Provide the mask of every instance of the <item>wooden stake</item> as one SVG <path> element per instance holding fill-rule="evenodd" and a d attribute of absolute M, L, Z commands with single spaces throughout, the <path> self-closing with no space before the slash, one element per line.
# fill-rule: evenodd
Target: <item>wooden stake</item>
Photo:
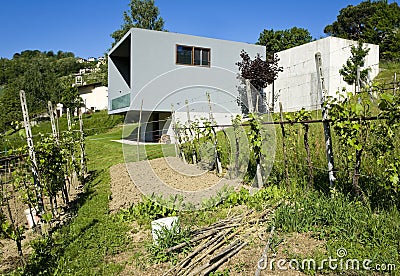
<path fill-rule="evenodd" d="M 178 138 L 176 132 L 176 122 L 174 106 L 175 105 L 171 104 L 171 120 L 172 128 L 174 136 L 175 144 L 174 142 L 175 152 L 175 156 L 179 157 L 178 150 Z"/>
<path fill-rule="evenodd" d="M 259 94 L 257 93 L 256 97 L 255 112 L 258 113 L 259 113 Z"/>
<path fill-rule="evenodd" d="M 54 116 L 54 112 L 53 107 L 51 101 L 48 101 L 48 107 L 49 113 L 51 124 L 52 130 L 52 134 L 56 145 L 59 146 L 59 138 L 56 125 Z"/>
<path fill-rule="evenodd" d="M 324 79 L 322 71 L 322 62 L 321 53 L 317 52 L 315 56 L 316 65 L 319 89 L 322 96 L 322 100 L 321 104 L 322 108 L 322 117 L 324 130 L 325 142 L 326 153 L 328 162 L 328 172 L 330 188 L 333 188 L 334 182 L 336 179 L 334 175 L 334 158 L 331 139 L 330 125 L 328 119 L 328 106 L 326 106 L 327 95 L 327 91 L 325 87 Z"/>
<path fill-rule="evenodd" d="M 44 212 L 44 208 L 42 191 L 42 187 L 39 179 L 40 179 L 38 170 L 37 165 L 36 156 L 34 148 L 30 123 L 28 110 L 26 100 L 25 92 L 22 90 L 20 90 L 20 97 L 22 112 L 23 113 L 24 125 L 26 134 L 30 160 L 31 160 L 31 168 L 33 176 L 34 181 L 35 193 L 37 199 L 38 205 L 38 214 L 40 215 Z"/>
<path fill-rule="evenodd" d="M 137 139 L 137 143 L 139 146 L 140 136 L 141 122 L 142 116 L 143 100 L 142 98 L 140 109 L 139 116 L 138 126 Z M 139 152 L 138 150 L 138 154 L 139 156 Z M 145 140 L 145 137 L 144 138 Z"/>
<path fill-rule="evenodd" d="M 212 107 L 210 93 L 208 92 L 206 92 L 207 100 L 208 98 L 209 112 L 209 118 L 210 122 L 214 122 L 214 119 L 212 111 Z"/>
<path fill-rule="evenodd" d="M 67 114 L 67 118 L 68 130 L 70 131 L 72 127 L 71 126 L 71 121 L 70 110 L 68 107 L 66 110 Z"/>
<path fill-rule="evenodd" d="M 285 139 L 286 137 L 284 125 L 282 122 L 283 122 L 283 111 L 282 104 L 283 103 L 279 102 L 280 114 L 280 120 L 281 124 L 279 125 L 281 126 L 282 138 L 283 156 L 284 160 L 285 171 L 286 185 L 288 189 L 290 189 L 290 185 L 288 169 L 287 155 L 286 150 Z"/>
<path fill-rule="evenodd" d="M 190 115 L 189 104 L 188 100 L 185 100 L 186 109 L 187 115 L 187 125 L 189 126 L 191 122 Z"/>
<path fill-rule="evenodd" d="M 247 79 L 245 80 L 246 86 L 247 100 L 248 106 L 248 110 L 249 114 L 253 113 L 254 112 L 253 105 L 252 97 L 251 84 L 249 79 Z"/>
<path fill-rule="evenodd" d="M 217 149 L 218 146 L 217 135 L 213 126 L 212 129 L 215 139 L 214 145 L 215 149 L 215 157 L 217 172 L 218 175 L 221 175 L 222 173 L 222 165 L 220 159 L 219 153 Z"/>
<path fill-rule="evenodd" d="M 86 158 L 85 147 L 84 136 L 83 125 L 82 112 L 79 112 L 80 133 L 80 140 L 81 158 L 81 173 L 83 183 L 87 175 Z"/>
<path fill-rule="evenodd" d="M 259 264 L 262 262 L 266 262 L 268 258 L 267 259 L 267 254 L 269 249 L 272 238 L 275 228 L 275 226 L 272 226 L 267 243 L 263 251 L 261 259 L 257 262 L 257 268 L 255 274 L 255 276 L 259 276 L 261 272 L 261 268 Z"/>
<path fill-rule="evenodd" d="M 59 140 L 59 135 L 56 124 L 54 114 L 54 110 L 51 101 L 48 101 L 48 109 L 52 128 L 52 132 L 55 145 L 59 148 L 60 145 Z M 70 182 L 67 172 L 68 171 L 65 167 L 64 176 L 64 180 L 65 180 L 64 184 L 61 189 L 62 191 L 63 197 L 65 204 L 69 204 L 69 199 L 67 187 L 69 186 Z M 51 199 L 50 197 L 50 201 L 52 201 Z M 57 212 L 56 209 L 55 212 Z"/>
<path fill-rule="evenodd" d="M 308 178 L 308 188 L 310 188 L 314 185 L 313 168 L 311 158 L 310 149 L 308 140 L 309 124 L 305 123 L 303 124 L 304 128 L 304 134 L 303 138 L 307 156 L 308 172 L 309 177 Z"/>

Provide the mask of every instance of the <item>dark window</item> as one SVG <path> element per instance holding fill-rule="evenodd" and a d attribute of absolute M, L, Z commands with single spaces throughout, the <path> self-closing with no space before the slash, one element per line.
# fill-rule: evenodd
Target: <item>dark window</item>
<path fill-rule="evenodd" d="M 177 45 L 177 51 L 176 56 L 177 54 L 176 63 L 179 64 L 189 65 L 206 66 L 210 66 L 210 49 L 191 46 L 187 46 Z"/>
<path fill-rule="evenodd" d="M 195 48 L 194 53 L 194 65 L 201 65 L 201 61 L 200 56 L 201 58 L 201 49 L 197 48 Z"/>
<path fill-rule="evenodd" d="M 192 55 L 193 47 L 182 46 L 178 45 L 180 46 L 177 46 L 177 63 L 182 64 L 186 64 L 191 65 L 192 63 Z"/>
<path fill-rule="evenodd" d="M 202 65 L 207 66 L 211 65 L 210 64 L 210 50 L 208 49 L 202 49 Z"/>

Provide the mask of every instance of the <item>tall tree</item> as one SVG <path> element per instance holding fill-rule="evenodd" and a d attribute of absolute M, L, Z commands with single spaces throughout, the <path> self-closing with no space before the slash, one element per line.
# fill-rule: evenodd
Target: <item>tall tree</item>
<path fill-rule="evenodd" d="M 265 46 L 267 54 L 271 55 L 277 52 L 301 45 L 312 41 L 313 39 L 310 33 L 307 29 L 294 27 L 290 29 L 274 31 L 273 28 L 269 30 L 265 29 L 261 32 L 257 43 L 256 44 Z"/>
<path fill-rule="evenodd" d="M 132 28 L 140 28 L 160 31 L 164 30 L 164 21 L 160 14 L 158 7 L 154 5 L 154 0 L 131 0 L 129 6 L 131 11 L 124 11 L 123 16 L 124 22 L 121 26 L 121 28 L 113 32 L 110 36 L 114 39 L 113 46 Z"/>
<path fill-rule="evenodd" d="M 340 10 L 337 20 L 323 29 L 326 34 L 347 39 L 357 40 L 362 40 L 368 43 L 378 44 L 380 47 L 380 54 L 381 58 L 389 60 L 398 59 L 400 58 L 400 44 L 398 41 L 400 25 L 400 8 L 396 2 L 389 4 L 387 0 L 374 1 L 365 1 L 355 6 L 350 5 Z"/>
<path fill-rule="evenodd" d="M 365 58 L 368 54 L 370 48 L 363 48 L 363 43 L 359 42 L 357 46 L 351 45 L 351 56 L 339 71 L 340 75 L 342 75 L 344 81 L 350 85 L 356 84 L 357 72 L 358 68 L 360 68 L 360 80 L 366 83 L 368 74 L 369 68 L 361 69 L 365 64 Z"/>
<path fill-rule="evenodd" d="M 77 87 L 67 86 L 62 92 L 61 99 L 60 103 L 61 102 L 65 108 L 69 108 L 71 110 L 75 110 L 75 109 L 80 107 L 83 103 L 82 98 L 81 98 L 79 93 Z"/>

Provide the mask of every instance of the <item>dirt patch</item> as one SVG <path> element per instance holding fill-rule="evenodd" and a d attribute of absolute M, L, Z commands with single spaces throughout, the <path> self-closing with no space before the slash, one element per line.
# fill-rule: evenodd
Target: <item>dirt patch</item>
<path fill-rule="evenodd" d="M 181 159 L 172 157 L 165 157 L 167 158 L 162 158 L 150 160 L 149 162 L 153 170 L 162 181 L 166 184 L 176 189 L 187 191 L 196 191 L 206 189 L 212 186 L 216 183 L 220 181 L 220 179 L 215 173 L 203 170 L 196 166 L 190 164 L 186 164 L 181 161 Z"/>
<path fill-rule="evenodd" d="M 231 276 L 248 275 L 254 275 L 255 272 L 268 238 L 268 233 L 263 232 L 262 227 L 255 233 L 251 237 L 252 243 L 244 248 L 236 255 L 220 267 L 219 270 L 229 269 Z M 271 260 L 285 259 L 289 262 L 289 256 L 296 255 L 309 256 L 318 251 L 323 250 L 324 242 L 319 240 L 314 239 L 309 233 L 303 234 L 295 233 L 290 235 L 285 236 L 283 240 L 276 249 L 275 255 L 271 249 L 268 252 L 268 259 Z M 286 276 L 307 275 L 299 271 L 293 270 L 279 270 L 277 269 L 269 270 L 269 262 L 267 268 L 260 271 L 260 275 L 281 275 Z M 274 266 L 276 268 L 276 260 Z"/>
<path fill-rule="evenodd" d="M 112 214 L 123 208 L 126 209 L 135 203 L 140 202 L 142 193 L 139 191 L 132 181 L 128 173 L 125 163 L 113 165 L 110 169 L 111 187 L 111 198 L 109 202 L 109 209 Z"/>
<path fill-rule="evenodd" d="M 151 188 L 154 183 L 154 179 L 150 177 L 146 178 L 147 174 L 144 171 L 151 169 L 153 175 L 168 186 L 181 191 L 197 191 L 206 189 L 213 186 L 222 180 L 214 172 L 204 171 L 198 167 L 190 164 L 185 164 L 178 158 L 168 157 L 155 159 L 148 161 L 143 161 L 124 164 L 118 164 L 110 167 L 111 187 L 111 198 L 109 204 L 109 209 L 111 213 L 115 213 L 122 208 L 127 208 L 141 200 L 142 193 L 133 182 L 127 170 L 141 176 L 141 181 Z M 166 194 L 163 190 L 154 190 L 153 192 L 161 195 Z"/>

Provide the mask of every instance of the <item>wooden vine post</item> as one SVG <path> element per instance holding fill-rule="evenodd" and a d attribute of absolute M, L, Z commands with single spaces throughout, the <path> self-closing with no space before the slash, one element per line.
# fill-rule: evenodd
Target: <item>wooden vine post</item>
<path fill-rule="evenodd" d="M 180 156 L 180 153 L 178 143 L 179 142 L 178 139 L 176 126 L 176 122 L 174 106 L 175 105 L 171 104 L 171 118 L 172 128 L 174 136 L 174 140 L 175 156 Z"/>
<path fill-rule="evenodd" d="M 37 199 L 37 205 L 38 211 L 37 209 L 39 215 L 42 215 L 44 211 L 44 207 L 42 189 L 43 191 L 40 181 L 37 164 L 36 156 L 32 137 L 32 133 L 30 123 L 28 110 L 26 100 L 25 92 L 22 90 L 20 90 L 20 97 L 21 105 L 23 116 L 27 142 L 30 160 L 31 160 L 31 168 L 33 176 L 35 191 L 35 195 Z"/>
<path fill-rule="evenodd" d="M 333 188 L 334 182 L 336 179 L 334 175 L 334 160 L 331 135 L 330 126 L 328 119 L 328 109 L 329 107 L 325 104 L 327 100 L 327 90 L 325 89 L 325 85 L 324 78 L 322 70 L 322 60 L 321 53 L 317 52 L 315 55 L 316 68 L 317 72 L 319 91 L 321 95 L 322 115 L 323 124 L 325 141 L 325 146 L 328 164 L 328 172 L 330 188 Z"/>
<path fill-rule="evenodd" d="M 240 154 L 239 135 L 239 127 L 241 124 L 241 119 L 240 115 L 237 115 L 235 119 L 232 115 L 232 123 L 234 131 L 235 143 L 236 148 L 235 151 L 235 167 L 234 169 L 235 173 L 235 177 L 238 177 L 239 175 L 239 162 Z"/>
<path fill-rule="evenodd" d="M 215 156 L 215 160 L 216 164 L 217 174 L 220 175 L 222 174 L 222 165 L 220 159 L 220 154 L 218 150 L 218 145 L 217 134 L 213 125 L 214 123 L 215 125 L 215 121 L 212 110 L 211 98 L 209 93 L 207 91 L 206 95 L 208 100 L 209 110 L 209 119 L 214 137 Z"/>
<path fill-rule="evenodd" d="M 253 104 L 252 97 L 251 84 L 249 79 L 247 79 L 245 80 L 246 88 L 247 101 L 248 107 L 248 112 L 249 114 L 253 113 Z"/>
<path fill-rule="evenodd" d="M 283 155 L 284 161 L 285 173 L 286 185 L 288 189 L 290 189 L 290 185 L 288 169 L 288 163 L 287 158 L 286 145 L 285 143 L 286 135 L 283 120 L 283 111 L 282 104 L 283 103 L 279 102 L 280 114 L 280 123 L 282 135 L 282 141 Z"/>
<path fill-rule="evenodd" d="M 80 174 L 82 178 L 83 185 L 84 183 L 84 181 L 87 175 L 86 159 L 84 135 L 83 126 L 82 112 L 79 112 L 79 116 L 80 134 L 80 144 L 81 162 L 81 170 Z"/>
<path fill-rule="evenodd" d="M 59 150 L 61 150 L 60 147 L 59 137 L 55 121 L 53 107 L 51 101 L 48 101 L 48 109 L 52 128 L 52 132 L 54 141 L 54 143 Z M 64 174 L 64 178 L 65 182 L 62 186 L 62 191 L 63 197 L 65 204 L 69 204 L 69 199 L 67 187 L 68 187 L 70 183 L 69 178 L 67 174 L 68 169 L 65 169 Z"/>
<path fill-rule="evenodd" d="M 74 165 L 76 161 L 75 156 L 75 150 L 73 147 L 73 149 L 71 152 L 71 161 L 73 165 L 72 170 L 72 179 L 73 185 L 76 189 L 77 185 L 77 173 L 75 169 Z M 67 117 L 68 131 L 71 132 L 72 128 L 71 117 L 70 110 L 71 109 L 67 108 L 66 113 L 67 113 Z"/>
<path fill-rule="evenodd" d="M 220 160 L 220 156 L 219 152 L 217 148 L 218 148 L 218 144 L 217 135 L 214 126 L 211 127 L 215 138 L 214 142 L 215 152 L 215 157 L 217 172 L 218 175 L 221 175 L 222 173 L 222 165 Z"/>
<path fill-rule="evenodd" d="M 196 164 L 197 162 L 197 158 L 193 140 L 194 140 L 194 136 L 192 132 L 191 125 L 192 122 L 190 117 L 190 113 L 189 104 L 188 100 L 185 100 L 185 103 L 187 115 L 187 123 L 185 129 L 185 134 L 187 135 L 189 144 L 190 144 L 190 148 L 192 155 L 192 160 L 193 164 Z"/>
<path fill-rule="evenodd" d="M 309 128 L 309 124 L 307 123 L 303 123 L 304 130 L 304 134 L 303 139 L 306 152 L 307 156 L 308 172 L 309 176 L 308 181 L 308 188 L 310 189 L 313 185 L 314 181 L 313 172 L 313 168 L 312 164 L 311 157 L 310 149 L 308 139 Z"/>

